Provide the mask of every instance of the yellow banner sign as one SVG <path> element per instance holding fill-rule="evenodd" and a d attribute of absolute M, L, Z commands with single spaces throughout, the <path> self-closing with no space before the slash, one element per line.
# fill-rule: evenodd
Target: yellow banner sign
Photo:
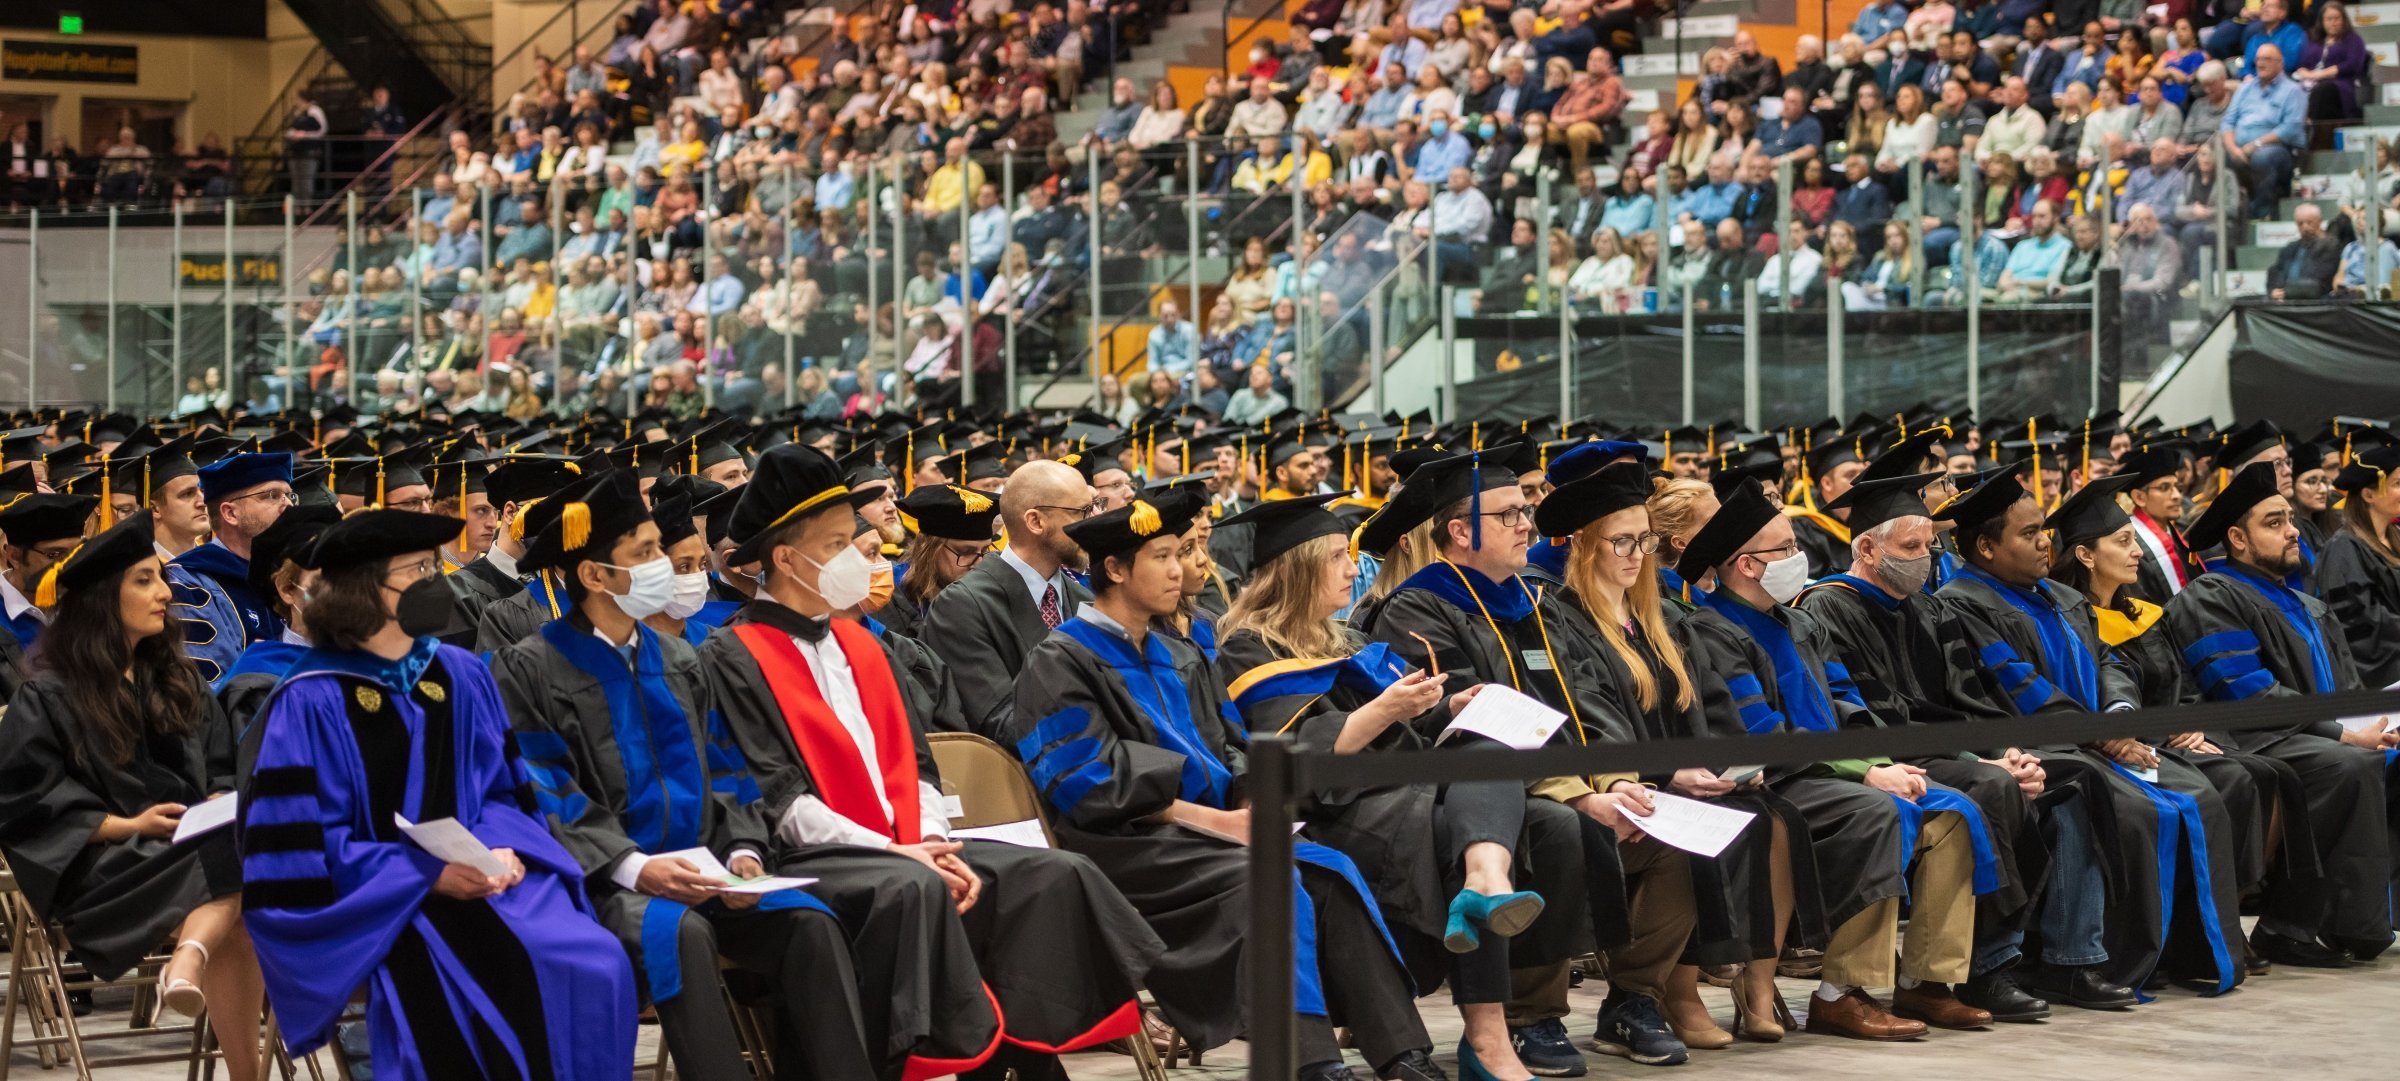
<path fill-rule="evenodd" d="M 138 83 L 138 47 L 130 45 L 8 40 L 0 42 L 0 79 L 129 84 Z"/>
<path fill-rule="evenodd" d="M 240 288 L 254 288 L 280 285 L 281 257 L 275 253 L 235 253 L 236 273 L 234 284 Z M 225 256 L 221 253 L 208 254 L 184 254 L 179 267 L 179 283 L 186 288 L 215 287 L 222 288 L 225 282 Z"/>

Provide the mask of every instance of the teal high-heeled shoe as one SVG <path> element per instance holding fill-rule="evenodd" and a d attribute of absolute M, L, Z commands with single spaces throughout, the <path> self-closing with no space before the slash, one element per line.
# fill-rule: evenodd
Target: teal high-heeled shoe
<path fill-rule="evenodd" d="M 1457 1047 L 1457 1060 L 1459 1081 L 1506 1081 L 1481 1064 L 1470 1042 L 1462 1037 Z"/>
<path fill-rule="evenodd" d="M 1543 911 L 1544 901 L 1538 893 L 1523 891 L 1490 896 L 1462 889 L 1451 901 L 1445 926 L 1444 945 L 1448 951 L 1461 954 L 1471 952 L 1480 945 L 1479 927 L 1485 928 L 1504 938 L 1513 937 L 1527 928 Z"/>

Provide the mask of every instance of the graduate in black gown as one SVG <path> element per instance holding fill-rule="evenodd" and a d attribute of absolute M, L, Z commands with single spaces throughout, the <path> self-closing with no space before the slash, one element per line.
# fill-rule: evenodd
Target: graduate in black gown
<path fill-rule="evenodd" d="M 2049 577 L 2089 598 L 2100 641 L 2138 675 L 2142 708 L 2170 708 L 2200 701 L 2199 689 L 2183 666 L 2164 624 L 2164 607 L 2134 595 L 2139 569 L 2149 558 L 2136 536 L 2137 528 L 2116 502 L 2120 493 L 2138 484 L 2140 477 L 2119 475 L 2093 483 L 2069 498 L 2054 515 L 2057 551 Z M 2236 894 L 2261 893 L 2262 912 L 2310 912 L 2323 883 L 2299 775 L 2286 762 L 2241 751 L 2226 732 L 2189 731 L 2147 742 L 2155 756 L 2199 770 L 2217 790 L 2231 818 Z M 2246 966 L 2255 975 L 2263 962 L 2253 955 Z M 2280 856 L 2270 867 L 2270 851 Z"/>
<path fill-rule="evenodd" d="M 1531 1075 L 1512 1047 L 1505 1016 L 1513 972 L 1539 974 L 1574 951 L 1582 894 L 1581 849 L 1571 811 L 1553 801 L 1528 797 L 1521 783 L 1501 781 L 1314 792 L 1302 812 L 1313 838 L 1352 858 L 1369 884 L 1422 988 L 1448 978 L 1466 1026 L 1458 1057 L 1467 1078 L 1519 1081 Z M 1479 688 L 1445 694 L 1444 679 L 1405 669 L 1384 645 L 1372 645 L 1331 617 L 1348 603 L 1356 569 L 1347 552 L 1347 526 L 1333 509 L 1344 496 L 1322 495 L 1260 503 L 1228 520 L 1250 527 L 1249 583 L 1226 618 L 1222 650 L 1216 663 L 1250 732 L 1289 733 L 1308 744 L 1342 753 L 1425 749 Z M 1448 742 L 1462 746 L 1499 746 L 1467 732 Z M 1551 915 L 1545 905 L 1555 895 L 1562 909 Z M 1514 854 L 1529 852 L 1521 873 Z M 1550 819 L 1528 827 L 1528 815 Z"/>
<path fill-rule="evenodd" d="M 1221 683 L 1204 664 L 1191 668 L 1151 623 L 1173 612 L 1181 597 L 1179 545 L 1200 505 L 1184 491 L 1152 503 L 1144 499 L 1071 525 L 1067 536 L 1089 555 L 1098 596 L 1028 655 L 1008 735 L 1046 802 L 1059 843 L 1098 864 L 1168 947 L 1145 982 L 1168 1020 L 1195 1047 L 1214 1048 L 1239 1034 L 1243 1024 L 1239 976 L 1246 951 L 1249 811 L 1242 801 L 1244 723 Z M 1350 1077 L 1332 1028 L 1344 1024 L 1379 1078 L 1425 1081 L 1446 1076 L 1427 1057 L 1431 1042 L 1413 1005 L 1410 982 L 1370 889 L 1351 860 L 1325 845 L 1298 841 L 1296 851 L 1296 990 L 1298 1058 L 1305 1081 Z"/>
<path fill-rule="evenodd" d="M 2125 493 L 2138 542 L 2146 553 L 2135 591 L 2143 599 L 2163 606 L 2205 569 L 2180 527 L 2187 513 L 2184 476 L 2190 469 L 2188 452 L 2180 440 L 2148 444 L 2118 458 L 2115 475 L 2136 477 Z"/>
<path fill-rule="evenodd" d="M 1686 798 L 1720 803 L 1754 815 L 1742 835 L 1715 857 L 1688 856 L 1699 917 L 1691 945 L 1670 978 L 1662 1005 L 1665 1018 L 1688 1048 L 1722 1049 L 1734 1041 L 1709 1015 L 1698 995 L 1699 965 L 1743 965 L 1734 990 L 1738 1029 L 1755 1040 L 1779 1036 L 1784 1010 L 1773 984 L 1785 926 L 1797 918 L 1809 946 L 1821 945 L 1827 933 L 1805 821 L 1798 807 L 1766 787 L 1761 773 L 1738 783 L 1710 768 L 1692 767 L 1644 778 L 1644 783 Z M 1604 681 L 1601 690 L 1616 699 L 1616 713 L 1634 720 L 1633 740 L 1700 738 L 1710 733 L 1684 654 L 1665 621 L 1654 557 L 1661 538 L 1650 527 L 1651 474 L 1639 461 L 1620 461 L 1561 485 L 1536 511 L 1535 526 L 1565 558 L 1559 595 L 1572 630 L 1594 644 Z"/>
<path fill-rule="evenodd" d="M 54 607 L 55 623 L 43 634 L 0 728 L 0 850 L 35 916 L 62 928 L 76 958 L 101 980 L 118 979 L 164 941 L 177 943 L 161 977 L 163 1003 L 176 1012 L 196 1017 L 206 1005 L 234 1081 L 258 1078 L 261 978 L 241 921 L 241 863 L 234 829 L 220 828 L 176 844 L 173 838 L 187 809 L 231 791 L 232 752 L 223 717 L 183 649 L 168 615 L 171 594 L 146 516 L 136 515 L 86 542 L 47 572 L 36 594 Z"/>
<path fill-rule="evenodd" d="M 323 531 L 305 562 L 320 575 L 302 612 L 313 642 L 263 707 L 258 765 L 243 789 L 244 913 L 284 1038 L 297 1055 L 322 1047 L 354 993 L 364 986 L 374 1065 L 378 1077 L 617 1078 L 631 1071 L 636 985 L 623 949 L 593 917 L 582 866 L 548 833 L 515 750 L 501 698 L 482 662 L 430 637 L 450 617 L 453 597 L 439 575 L 438 547 L 462 528 L 458 518 L 374 508 L 355 513 Z M 448 820 L 488 848 L 498 869 L 443 861 L 402 834 L 398 820 L 427 824 Z"/>
<path fill-rule="evenodd" d="M 1533 518 L 1514 467 L 1532 464 L 1529 444 L 1514 449 L 1454 455 L 1415 468 L 1383 515 L 1408 507 L 1431 523 L 1431 561 L 1398 583 L 1360 630 L 1410 663 L 1450 674 L 1452 686 L 1502 682 L 1570 717 L 1549 738 L 1559 745 L 1635 739 L 1633 715 L 1610 694 L 1594 644 L 1575 629 L 1558 596 L 1537 593 L 1523 578 Z M 1683 1062 L 1688 1051 L 1662 1016 L 1660 1003 L 1697 920 L 1685 853 L 1638 834 L 1640 818 L 1650 813 L 1649 791 L 1636 774 L 1553 777 L 1529 782 L 1527 792 L 1577 811 L 1576 825 L 1587 868 L 1586 910 L 1611 980 L 1594 1039 L 1598 1048 L 1648 1065 Z M 1570 1068 L 1582 1060 L 1565 1032 L 1566 985 L 1562 974 L 1519 995 L 1510 1017 L 1522 1060 L 1535 1069 Z"/>
<path fill-rule="evenodd" d="M 1991 1024 L 1991 1013 L 1959 1001 L 1951 987 L 1969 977 L 1975 895 L 1999 889 L 1997 859 L 1979 809 L 1965 796 L 1927 778 L 1922 768 L 1873 757 L 1767 770 L 1767 785 L 1799 808 L 1807 824 L 1829 928 L 1821 980 L 1808 1005 L 1807 1031 L 1876 1042 L 1921 1038 L 1929 1026 L 1970 1030 Z M 1786 518 L 1755 488 L 1735 489 L 1689 538 L 1675 567 L 1698 605 L 1678 625 L 1711 731 L 1719 735 L 1834 730 L 1868 711 L 1846 669 L 1830 656 L 1830 640 L 1812 617 L 1787 603 L 1805 582 L 1806 567 Z M 1905 940 L 1898 931 L 1902 896 L 1912 904 Z M 1889 1009 L 1870 989 L 1896 986 Z"/>
<path fill-rule="evenodd" d="M 2163 760 L 2139 740 L 2028 749 L 2042 759 L 2048 786 L 2080 796 L 2050 809 L 2047 825 L 2054 835 L 2085 838 L 2053 848 L 2052 877 L 2039 919 L 2043 963 L 2025 981 L 2044 998 L 2092 1009 L 2125 1009 L 2138 1001 L 2133 991 L 2159 972 L 2221 994 L 2242 980 L 2231 823 L 2222 799 L 2202 774 L 2179 761 Z M 1935 512 L 1956 525 L 1965 567 L 1940 593 L 1950 617 L 1948 683 L 1952 703 L 1972 719 L 2137 709 L 2140 691 L 2133 671 L 2101 645 L 2090 602 L 2079 592 L 2046 578 L 2053 551 L 2044 510 L 2011 471 L 2003 468 Z"/>
<path fill-rule="evenodd" d="M 12 698 L 24 679 L 24 661 L 47 626 L 48 616 L 33 600 L 42 575 L 76 549 L 91 525 L 98 497 L 28 492 L 0 501 L 0 698 Z"/>
<path fill-rule="evenodd" d="M 1794 538 L 1805 558 L 1811 579 L 1834 573 L 1848 565 L 1852 529 L 1847 522 L 1848 509 L 1833 506 L 1869 465 L 1870 444 L 1865 433 L 1833 436 L 1807 450 L 1802 459 L 1806 467 L 1795 490 L 1796 498 L 1785 503 L 1781 512 L 1792 520 Z"/>
<path fill-rule="evenodd" d="M 913 1078 L 983 1069 L 979 1076 L 1057 1077 L 1055 1055 L 1123 1038 L 1141 1027 L 1137 990 L 1164 948 L 1093 863 L 1071 853 L 984 841 L 950 842 L 939 777 L 892 654 L 863 624 L 835 616 L 867 600 L 872 580 L 842 475 L 831 459 L 808 447 L 785 444 L 763 453 L 728 525 L 738 544 L 728 563 L 762 567 L 762 592 L 699 651 L 716 709 L 748 762 L 777 842 L 776 871 L 820 880 L 811 891 L 861 936 L 860 995 L 880 1076 Z"/>
<path fill-rule="evenodd" d="M 495 533 L 488 549 L 475 559 L 444 578 L 456 597 L 457 612 L 451 625 L 461 629 L 445 637 L 446 643 L 476 649 L 476 629 L 482 614 L 492 606 L 524 591 L 529 574 L 520 565 L 528 538 L 519 519 L 539 499 L 576 480 L 578 475 L 564 460 L 537 456 L 527 456 L 503 462 L 478 482 L 490 506 L 496 507 Z"/>
<path fill-rule="evenodd" d="M 2346 638 L 2363 686 L 2386 687 L 2400 682 L 2400 543 L 2396 543 L 2400 513 L 2400 446 L 2382 446 L 2363 451 L 2333 479 L 2334 488 L 2345 496 L 2339 512 L 2341 527 L 2322 547 L 2316 570 L 2319 593 Z"/>
<path fill-rule="evenodd" d="M 2222 546 L 2224 554 L 2167 605 L 2166 630 L 2205 699 L 2235 702 L 2270 695 L 2326 694 L 2361 688 L 2347 640 L 2322 602 L 2287 588 L 2282 579 L 2298 567 L 2297 529 L 2271 463 L 2258 463 L 2236 475 L 2189 532 L 2195 545 Z M 2387 750 L 2400 747 L 2400 731 L 2354 730 L 2326 721 L 2287 729 L 2253 729 L 2232 734 L 2239 748 L 2289 763 L 2300 775 L 2326 881 L 2313 911 L 2267 913 L 2252 931 L 2251 946 L 2269 961 L 2312 967 L 2338 967 L 2380 954 L 2393 940 L 2387 897 L 2392 868 L 2389 844 Z"/>
<path fill-rule="evenodd" d="M 666 479 L 654 487 L 650 501 L 650 516 L 660 532 L 660 547 L 669 562 L 671 574 L 670 596 L 660 610 L 643 618 L 648 627 L 697 647 L 739 606 L 711 602 L 710 553 L 704 534 L 705 518 L 694 515 L 691 487 L 710 482 L 680 475 Z"/>
<path fill-rule="evenodd" d="M 1064 527 L 1095 512 L 1094 488 L 1077 468 L 1054 461 L 1029 463 L 1014 471 L 999 502 L 1005 545 L 939 591 L 929 605 L 919 638 L 947 663 L 968 710 L 970 728 L 979 733 L 1013 732 L 1014 686 L 1032 649 L 1092 597 L 1072 572 L 1082 568 L 1083 553 L 1064 532 Z"/>
<path fill-rule="evenodd" d="M 1821 577 L 1794 602 L 1825 631 L 1832 658 L 1844 666 L 1874 722 L 1888 725 L 1956 722 L 1966 717 L 1948 704 L 1940 629 L 1945 618 L 1939 601 L 1925 590 L 1937 574 L 1939 535 L 1924 499 L 1927 491 L 1953 495 L 1944 472 L 1873 477 L 1896 454 L 1922 465 L 1925 445 L 1887 451 L 1839 501 L 1855 530 L 1850 561 L 1845 571 Z M 2014 971 L 2032 900 L 2048 868 L 2049 857 L 2035 801 L 2045 792 L 2046 776 L 2038 758 L 2017 748 L 2001 748 L 1987 758 L 1969 752 L 1907 759 L 1934 783 L 1957 790 L 1976 803 L 1991 837 L 2001 879 L 1999 888 L 1977 897 L 1975 962 L 1968 980 L 1956 989 L 1960 1000 L 1991 1013 L 1996 1021 L 2031 1022 L 2049 1016 L 2049 1004 L 2019 987 Z"/>
<path fill-rule="evenodd" d="M 534 633 L 542 624 L 565 616 L 572 608 L 572 601 L 557 575 L 535 572 L 526 577 L 518 589 L 498 601 L 485 606 L 475 618 L 475 652 L 486 657 Z M 502 532 L 521 546 L 557 520 L 560 507 L 546 499 L 535 499 L 513 516 Z"/>
<path fill-rule="evenodd" d="M 993 555 L 994 523 L 999 513 L 999 499 L 980 492 L 951 484 L 920 486 L 899 502 L 899 510 L 916 522 L 916 531 L 905 544 L 902 559 L 896 570 L 896 593 L 892 603 L 877 611 L 876 618 L 895 633 L 919 638 L 929 607 L 943 590 Z"/>
<path fill-rule="evenodd" d="M 708 730 L 712 704 L 695 653 L 680 637 L 642 624 L 672 600 L 674 574 L 630 472 L 611 470 L 558 491 L 563 517 L 533 540 L 522 564 L 527 570 L 556 569 L 577 601 L 573 613 L 493 656 L 491 666 L 550 828 L 582 868 L 597 914 L 634 959 L 680 1073 L 696 1078 L 739 1078 L 746 1073 L 733 1019 L 717 986 L 720 953 L 773 989 L 783 1043 L 774 1057 L 780 1076 L 868 1077 L 878 1064 L 868 1055 L 847 934 L 831 909 L 801 890 L 735 894 L 683 853 L 699 849 L 741 879 L 762 877 L 772 844 L 750 777 L 730 736 Z M 569 546 L 570 527 L 583 543 Z"/>

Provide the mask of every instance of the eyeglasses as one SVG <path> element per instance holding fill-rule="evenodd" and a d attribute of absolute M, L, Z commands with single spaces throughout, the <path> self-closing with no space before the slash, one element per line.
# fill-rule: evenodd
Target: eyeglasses
<path fill-rule="evenodd" d="M 1521 506 L 1498 511 L 1483 511 L 1480 516 L 1495 518 L 1503 528 L 1517 528 L 1530 520 L 1534 508 Z"/>
<path fill-rule="evenodd" d="M 1750 556 L 1764 562 L 1776 562 L 1799 553 L 1801 547 L 1795 542 L 1788 542 L 1784 545 L 1772 548 L 1749 550 L 1737 552 L 1737 556 Z"/>
<path fill-rule="evenodd" d="M 249 500 L 258 500 L 293 505 L 297 503 L 297 492 L 290 488 L 259 491 L 232 498 L 229 502 L 237 502 Z"/>
<path fill-rule="evenodd" d="M 1075 507 L 1051 505 L 1037 505 L 1036 510 L 1055 511 L 1076 516 L 1075 520 L 1080 521 L 1103 512 L 1100 502 L 1096 500 L 1093 503 L 1079 507 Z"/>
<path fill-rule="evenodd" d="M 2329 477 L 2320 474 L 2313 476 L 2303 477 L 2295 481 L 2296 485 L 2305 487 L 2330 489 L 2333 485 L 2333 480 Z"/>
<path fill-rule="evenodd" d="M 391 569 L 386 574 L 386 581 L 393 577 L 408 576 L 414 581 L 432 577 L 439 573 L 439 564 L 436 560 L 429 559 Z"/>
<path fill-rule="evenodd" d="M 76 545 L 68 545 L 62 548 L 52 548 L 48 549 L 37 547 L 30 550 L 47 562 L 54 563 L 64 560 L 74 552 Z"/>
<path fill-rule="evenodd" d="M 425 496 L 406 500 L 388 501 L 385 508 L 421 513 L 430 511 L 434 502 L 431 496 Z"/>
<path fill-rule="evenodd" d="M 988 547 L 979 546 L 969 549 L 945 548 L 945 554 L 954 564 L 962 568 L 972 567 L 988 554 Z"/>
<path fill-rule="evenodd" d="M 1644 555 L 1652 554 L 1657 550 L 1665 537 L 1664 533 L 1654 532 L 1620 535 L 1603 539 L 1606 544 L 1618 557 L 1628 557 L 1637 551 Z"/>

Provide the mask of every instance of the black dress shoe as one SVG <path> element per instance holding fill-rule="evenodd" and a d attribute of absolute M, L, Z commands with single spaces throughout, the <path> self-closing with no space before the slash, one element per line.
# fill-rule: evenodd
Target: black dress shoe
<path fill-rule="evenodd" d="M 2133 989 L 2110 982 L 2100 976 L 2097 966 L 2079 966 L 2068 968 L 2051 966 L 2044 969 L 2028 981 L 2035 990 L 2054 1003 L 2060 1002 L 2080 1008 L 2094 1010 L 2117 1010 L 2128 1009 L 2138 1004 L 2139 998 Z"/>
<path fill-rule="evenodd" d="M 2263 930 L 2253 932 L 2251 943 L 2255 955 L 2273 963 L 2300 967 L 2323 968 L 2345 968 L 2350 966 L 2350 956 L 2342 950 L 2329 947 L 2312 940 L 2304 940 Z"/>
<path fill-rule="evenodd" d="M 1357 1081 L 1356 1076 L 1347 1065 L 1338 1060 L 1305 1065 L 1299 1070 L 1298 1081 Z"/>
<path fill-rule="evenodd" d="M 1409 1050 L 1378 1069 L 1378 1077 L 1384 1081 L 1450 1081 L 1448 1076 L 1423 1050 Z"/>
<path fill-rule="evenodd" d="M 2364 963 L 2372 961 L 2391 947 L 2394 941 L 2393 936 L 2387 935 L 2379 941 L 2365 941 L 2353 939 L 2338 938 L 2333 941 L 2350 959 L 2353 963 Z"/>
<path fill-rule="evenodd" d="M 2027 1023 L 2049 1018 L 2051 1010 L 2049 1002 L 2026 991 L 2016 983 L 2012 970 L 2002 969 L 1970 980 L 1955 987 L 1956 997 L 1962 1002 L 1987 1011 L 1996 1022 Z"/>

